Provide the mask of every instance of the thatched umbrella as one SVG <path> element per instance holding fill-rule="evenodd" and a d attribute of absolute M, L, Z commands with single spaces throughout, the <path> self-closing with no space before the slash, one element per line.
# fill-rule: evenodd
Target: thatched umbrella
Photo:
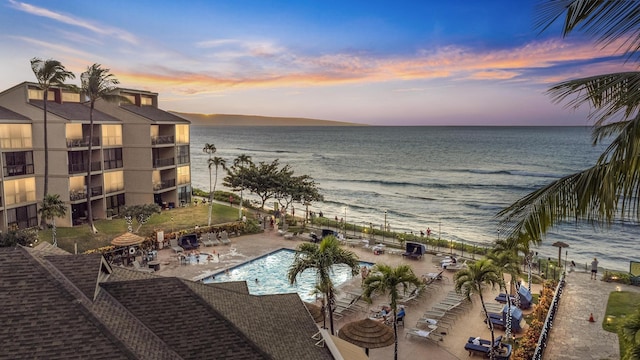
<path fill-rule="evenodd" d="M 111 242 L 112 245 L 117 246 L 123 247 L 140 244 L 141 243 L 145 241 L 145 238 L 130 232 L 127 232 L 113 239 Z"/>
<path fill-rule="evenodd" d="M 316 323 L 322 322 L 325 318 L 324 314 L 322 310 L 322 307 L 312 303 L 304 302 L 304 304 L 312 317 Z"/>
<path fill-rule="evenodd" d="M 367 318 L 365 319 L 345 324 L 340 330 L 337 337 L 363 348 L 368 356 L 368 349 L 385 347 L 395 343 L 394 333 L 392 328 L 383 324 L 384 323 Z"/>
<path fill-rule="evenodd" d="M 553 245 L 551 246 L 558 247 L 558 266 L 560 271 L 562 269 L 561 256 L 561 252 L 563 248 L 565 248 L 569 247 L 569 245 L 561 241 L 557 241 L 552 244 Z"/>

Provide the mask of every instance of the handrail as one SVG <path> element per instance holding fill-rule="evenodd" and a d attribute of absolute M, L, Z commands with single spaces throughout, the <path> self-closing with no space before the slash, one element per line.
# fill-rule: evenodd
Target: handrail
<path fill-rule="evenodd" d="M 553 326 L 553 322 L 558 308 L 560 299 L 565 285 L 565 274 L 562 275 L 556 289 L 553 299 L 548 311 L 534 354 L 532 359 L 537 360 L 542 360 L 543 354 L 546 347 L 550 332 Z"/>

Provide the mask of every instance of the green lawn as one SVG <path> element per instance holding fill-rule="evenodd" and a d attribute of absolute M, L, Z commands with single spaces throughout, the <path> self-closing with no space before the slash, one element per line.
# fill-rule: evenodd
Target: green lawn
<path fill-rule="evenodd" d="M 640 304 L 640 293 L 623 291 L 621 292 L 612 292 L 609 297 L 606 310 L 605 316 L 603 320 L 603 329 L 610 332 L 617 333 L 618 325 L 624 320 L 626 315 L 631 314 L 638 308 L 638 304 Z M 619 338 L 620 350 L 620 354 L 626 354 L 626 347 L 623 341 Z"/>
<path fill-rule="evenodd" d="M 88 225 L 77 226 L 72 228 L 57 228 L 58 247 L 73 253 L 75 244 L 77 243 L 79 253 L 92 249 L 110 245 L 110 241 L 115 237 L 128 231 L 125 219 L 117 218 L 112 220 L 96 220 L 95 225 L 98 230 L 98 234 L 91 234 Z M 159 230 L 163 230 L 167 233 L 183 229 L 193 228 L 197 225 L 208 225 L 208 206 L 200 205 L 166 210 L 159 214 L 154 214 L 147 223 L 140 228 L 138 234 L 142 236 L 148 236 Z M 238 220 L 238 209 L 214 203 L 212 220 L 212 224 L 217 224 Z M 51 242 L 51 229 L 39 231 L 39 240 Z M 135 232 L 138 224 L 134 221 L 133 226 Z"/>

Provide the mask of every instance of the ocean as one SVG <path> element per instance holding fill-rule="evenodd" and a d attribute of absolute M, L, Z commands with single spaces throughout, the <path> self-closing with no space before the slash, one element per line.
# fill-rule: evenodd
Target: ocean
<path fill-rule="evenodd" d="M 322 211 L 325 217 L 345 218 L 348 223 L 381 228 L 386 216 L 391 231 L 420 233 L 430 227 L 432 237 L 484 246 L 488 246 L 499 237 L 496 215 L 499 211 L 523 196 L 560 177 L 585 169 L 593 164 L 605 146 L 591 146 L 591 129 L 587 127 L 219 127 L 191 126 L 191 158 L 193 186 L 207 191 L 209 187 L 208 156 L 202 150 L 206 142 L 215 144 L 218 156 L 230 163 L 240 154 L 249 155 L 255 163 L 279 160 L 281 164 L 289 164 L 297 175 L 310 175 L 318 184 L 325 201 L 309 207 L 310 211 Z M 557 258 L 558 250 L 550 245 L 557 240 L 569 244 L 568 259 L 580 264 L 590 263 L 595 256 L 604 268 L 629 271 L 629 260 L 640 261 L 639 225 L 618 222 L 610 228 L 595 228 L 587 224 L 566 223 L 546 235 L 541 246 L 534 249 L 542 257 Z M 296 204 L 296 215 L 304 214 L 303 206 Z M 223 189 L 221 171 L 217 189 Z"/>

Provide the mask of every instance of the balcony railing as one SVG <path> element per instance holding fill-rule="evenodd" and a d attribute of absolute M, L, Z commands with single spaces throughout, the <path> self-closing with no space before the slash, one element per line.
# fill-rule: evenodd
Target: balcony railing
<path fill-rule="evenodd" d="M 18 164 L 16 165 L 6 165 L 3 169 L 5 178 L 6 177 L 23 175 L 32 174 L 34 173 L 34 166 L 31 164 Z"/>
<path fill-rule="evenodd" d="M 175 142 L 174 139 L 175 137 L 172 135 L 167 135 L 163 136 L 159 136 L 153 137 L 151 138 L 152 142 L 152 145 L 168 144 L 172 144 Z"/>
<path fill-rule="evenodd" d="M 156 191 L 157 191 L 173 187 L 177 186 L 176 185 L 176 180 L 174 179 L 170 179 L 168 180 L 162 181 L 158 183 L 154 183 L 153 186 L 153 190 Z"/>
<path fill-rule="evenodd" d="M 69 174 L 71 174 L 82 173 L 87 172 L 87 168 L 86 163 L 82 162 L 84 163 L 73 163 L 68 165 L 68 170 Z M 101 163 L 102 162 L 98 161 L 96 162 L 92 162 L 91 165 L 91 171 L 100 171 L 101 169 Z"/>
<path fill-rule="evenodd" d="M 77 139 L 79 138 L 73 139 L 67 139 L 67 147 L 69 148 L 82 147 L 88 147 L 89 143 L 89 137 L 87 136 L 88 137 Z M 92 146 L 100 146 L 100 138 L 98 137 L 93 137 L 92 144 Z"/>
<path fill-rule="evenodd" d="M 84 191 L 71 191 L 70 194 L 70 201 L 74 201 L 85 200 L 87 195 L 88 194 Z M 91 197 L 99 196 L 103 194 L 103 190 L 102 186 L 91 187 Z"/>
<path fill-rule="evenodd" d="M 154 168 L 167 166 L 171 166 L 175 164 L 175 160 L 172 156 L 171 158 L 158 159 L 154 159 Z"/>

